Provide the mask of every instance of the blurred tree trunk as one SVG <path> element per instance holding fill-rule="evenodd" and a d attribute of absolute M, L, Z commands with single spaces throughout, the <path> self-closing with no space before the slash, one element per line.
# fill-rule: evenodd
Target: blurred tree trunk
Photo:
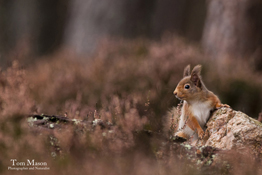
<path fill-rule="evenodd" d="M 206 14 L 206 5 L 205 0 L 191 1 L 193 0 L 157 0 L 155 7 L 154 15 L 152 21 L 152 30 L 154 37 L 162 37 L 163 33 L 168 32 L 177 34 L 185 37 L 190 40 L 197 41 L 199 42 L 201 40 L 203 28 L 204 26 Z"/>
<path fill-rule="evenodd" d="M 49 0 L 25 0 L 21 1 L 17 0 L 0 0 L 0 10 L 1 14 L 0 19 L 0 61 L 1 67 L 5 66 L 11 61 L 10 58 L 19 60 L 23 62 L 27 63 L 36 58 L 32 55 L 41 55 L 50 53 L 56 50 L 60 46 L 62 39 L 65 24 L 67 15 L 67 10 L 68 0 L 55 0 L 57 1 Z"/>
<path fill-rule="evenodd" d="M 71 2 L 70 17 L 65 36 L 65 43 L 66 47 L 74 50 L 78 54 L 84 54 L 92 52 L 96 47 L 97 43 L 103 38 L 109 36 L 118 36 L 133 37 L 138 35 L 145 36 L 149 36 L 150 19 L 151 13 L 152 15 L 155 0 L 109 0 L 99 0 L 101 1 L 93 0 L 75 0 Z"/>
<path fill-rule="evenodd" d="M 228 58 L 235 58 L 240 59 L 249 58 L 253 59 L 253 65 L 258 69 L 262 69 L 262 0 L 210 0 L 208 2 L 208 9 L 206 22 L 205 27 L 203 33 L 202 43 L 205 50 L 212 58 L 222 61 Z"/>
<path fill-rule="evenodd" d="M 34 23 L 36 19 L 35 13 L 36 1 L 32 0 L 23 1 L 7 0 L 0 2 L 0 8 L 1 12 L 0 21 L 1 26 L 0 31 L 0 44 L 1 64 L 7 64 L 8 60 L 4 57 L 8 54 L 16 47 L 17 53 L 12 57 L 18 57 L 28 52 L 28 49 L 31 38 L 28 36 L 34 36 L 35 32 Z"/>
<path fill-rule="evenodd" d="M 65 46 L 73 50 L 78 54 L 84 54 L 92 52 L 96 48 L 97 42 L 103 38 L 109 36 L 125 37 L 129 38 L 142 37 L 157 39 L 161 37 L 166 32 L 175 33 L 196 41 L 200 40 L 202 33 L 206 11 L 205 0 L 194 1 L 188 0 L 109 0 L 75 0 L 71 2 L 70 17 L 65 36 Z"/>
<path fill-rule="evenodd" d="M 199 41 L 201 37 L 206 11 L 205 0 L 194 1 L 188 0 L 102 0 L 98 1 L 94 0 L 37 0 L 25 0 L 21 1 L 15 0 L 0 0 L 0 58 L 0 64 L 11 61 L 7 58 L 12 58 L 20 60 L 26 64 L 41 55 L 45 55 L 54 52 L 61 46 L 65 46 L 75 51 L 79 54 L 89 54 L 95 49 L 98 42 L 105 37 L 112 36 L 131 38 L 140 37 L 155 39 L 160 39 L 164 32 L 175 33 L 191 40 Z"/>

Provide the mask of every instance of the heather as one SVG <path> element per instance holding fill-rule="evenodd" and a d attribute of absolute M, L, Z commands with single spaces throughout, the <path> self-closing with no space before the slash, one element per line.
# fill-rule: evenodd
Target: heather
<path fill-rule="evenodd" d="M 262 97 L 262 75 L 250 66 L 249 62 L 244 61 L 226 62 L 222 65 L 204 55 L 199 47 L 180 38 L 169 36 L 158 42 L 144 39 L 129 40 L 117 39 L 108 39 L 101 41 L 94 54 L 75 60 L 76 55 L 66 51 L 61 51 L 44 59 L 39 58 L 35 63 L 28 65 L 16 61 L 8 68 L 1 71 L 0 82 L 0 98 L 1 102 L 0 121 L 0 172 L 9 174 L 13 171 L 6 171 L 12 157 L 18 160 L 33 159 L 46 162 L 52 168 L 48 172 L 42 171 L 35 171 L 31 173 L 70 174 L 169 174 L 201 174 L 210 172 L 220 174 L 260 174 L 261 161 L 251 156 L 241 155 L 234 152 L 229 152 L 222 158 L 226 162 L 230 162 L 231 168 L 225 163 L 198 168 L 181 154 L 181 150 L 175 147 L 169 139 L 176 127 L 179 110 L 170 114 L 170 110 L 177 106 L 179 102 L 172 93 L 182 76 L 183 68 L 188 64 L 194 65 L 203 64 L 203 79 L 207 87 L 218 95 L 223 103 L 227 103 L 236 110 L 241 110 L 256 119 L 261 111 Z M 31 116 L 35 114 L 44 114 L 64 116 L 70 119 L 75 119 L 73 123 L 46 123 L 38 126 Z M 18 173 L 28 174 L 32 172 L 23 171 Z M 97 124 L 93 121 L 102 122 L 102 124 Z"/>

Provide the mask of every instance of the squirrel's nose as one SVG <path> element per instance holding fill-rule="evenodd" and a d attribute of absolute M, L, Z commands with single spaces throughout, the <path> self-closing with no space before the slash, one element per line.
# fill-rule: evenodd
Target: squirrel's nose
<path fill-rule="evenodd" d="M 176 97 L 177 93 L 177 92 L 175 91 L 173 92 Z"/>

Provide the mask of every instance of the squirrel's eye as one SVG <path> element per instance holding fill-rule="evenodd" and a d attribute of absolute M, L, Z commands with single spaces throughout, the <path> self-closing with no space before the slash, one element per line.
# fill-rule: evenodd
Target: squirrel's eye
<path fill-rule="evenodd" d="M 188 89 L 191 87 L 189 85 L 184 85 L 186 86 L 183 88 Z"/>

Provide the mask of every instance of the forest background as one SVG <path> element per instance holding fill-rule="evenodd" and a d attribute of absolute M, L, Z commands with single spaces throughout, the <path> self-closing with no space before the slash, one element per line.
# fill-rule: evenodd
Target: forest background
<path fill-rule="evenodd" d="M 151 156 L 156 155 L 159 141 L 149 139 L 141 134 L 137 136 L 133 131 L 148 130 L 166 134 L 170 128 L 170 123 L 166 116 L 167 111 L 180 102 L 171 94 L 182 76 L 183 68 L 188 64 L 192 65 L 203 64 L 203 79 L 209 89 L 217 94 L 223 103 L 229 104 L 233 109 L 242 111 L 252 117 L 257 119 L 262 108 L 262 2 L 258 0 L 219 0 L 200 0 L 196 1 L 184 0 L 86 0 L 58 0 L 54 1 L 48 0 L 0 0 L 0 34 L 1 96 L 1 143 L 0 150 L 5 156 L 1 158 L 0 170 L 6 173 L 6 166 L 11 156 L 29 157 L 42 156 L 42 160 L 52 162 L 55 169 L 54 173 L 63 169 L 71 171 L 95 172 L 95 171 L 119 173 L 128 172 L 134 167 L 139 167 L 133 173 L 138 173 L 144 170 L 149 173 L 154 170 L 159 173 L 177 169 L 182 175 L 185 171 L 180 167 L 150 167 L 158 163 Z M 79 136 L 78 130 L 70 127 L 61 133 L 52 134 L 48 133 L 41 140 L 38 135 L 41 130 L 33 134 L 24 122 L 24 115 L 41 113 L 58 115 L 62 115 L 81 120 L 91 120 L 90 116 L 112 122 L 118 129 L 112 140 L 100 136 L 103 131 L 92 132 L 84 129 Z M 59 145 L 63 151 L 61 160 L 55 162 L 44 154 L 50 150 L 45 143 L 47 138 L 60 138 Z M 113 163 L 107 160 L 111 155 L 115 155 Z M 71 133 L 70 137 L 64 140 L 64 133 Z M 94 160 L 98 165 L 93 167 L 88 165 Z M 78 168 L 78 161 L 85 165 L 85 168 Z M 140 159 L 145 161 L 141 168 L 138 163 Z M 98 171 L 99 164 L 106 168 Z M 121 157 L 111 152 L 121 152 Z M 16 147 L 14 143 L 20 143 L 20 147 Z M 127 163 L 120 163 L 122 159 Z M 139 152 L 134 150 L 139 147 Z M 131 152 L 137 153 L 131 156 Z M 21 153 L 27 152 L 26 156 Z"/>

